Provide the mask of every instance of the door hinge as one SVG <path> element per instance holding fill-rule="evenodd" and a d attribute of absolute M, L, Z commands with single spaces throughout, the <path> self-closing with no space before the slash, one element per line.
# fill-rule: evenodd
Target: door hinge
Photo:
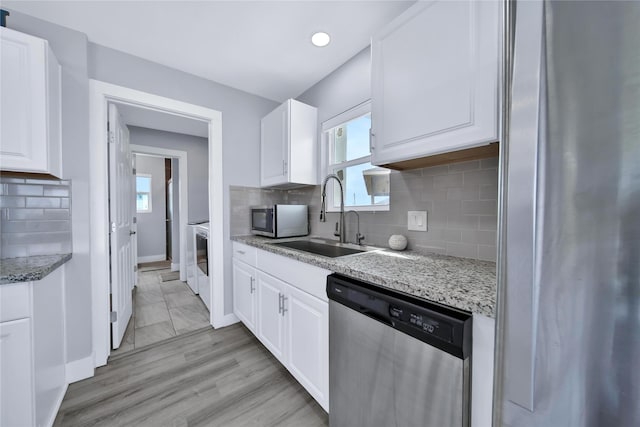
<path fill-rule="evenodd" d="M 116 232 L 116 224 L 117 223 L 113 222 L 111 224 L 111 232 L 114 233 Z"/>
<path fill-rule="evenodd" d="M 370 142 L 369 140 L 370 151 L 373 151 L 375 148 L 374 140 L 375 134 L 372 130 L 371 128 L 370 130 Z"/>
<path fill-rule="evenodd" d="M 115 143 L 115 136 L 114 132 L 110 131 L 108 131 L 108 142 L 111 143 Z"/>
<path fill-rule="evenodd" d="M 133 223 L 136 224 L 137 222 L 137 217 L 134 216 L 133 219 Z"/>
<path fill-rule="evenodd" d="M 132 171 L 133 175 L 136 175 L 136 168 L 133 168 Z"/>
<path fill-rule="evenodd" d="M 117 312 L 113 311 L 111 311 L 110 314 L 110 322 L 113 323 L 117 321 Z"/>
<path fill-rule="evenodd" d="M 138 270 L 138 266 L 136 265 L 134 265 L 134 272 L 137 272 Z"/>

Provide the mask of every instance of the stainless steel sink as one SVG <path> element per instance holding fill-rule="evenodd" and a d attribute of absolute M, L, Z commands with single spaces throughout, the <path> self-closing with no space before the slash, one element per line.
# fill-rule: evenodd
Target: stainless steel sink
<path fill-rule="evenodd" d="M 313 239 L 303 239 L 283 242 L 273 243 L 274 245 L 302 251 L 333 258 L 364 253 L 382 249 L 378 248 L 345 243 L 341 243 L 334 241 L 322 239 Z"/>

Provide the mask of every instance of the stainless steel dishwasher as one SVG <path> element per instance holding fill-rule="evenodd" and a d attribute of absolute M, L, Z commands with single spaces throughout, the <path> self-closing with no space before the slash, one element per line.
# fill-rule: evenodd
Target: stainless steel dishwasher
<path fill-rule="evenodd" d="M 330 427 L 336 427 L 457 427 L 470 425 L 470 409 L 471 315 L 466 313 L 381 287 L 335 274 L 328 276 L 327 291 L 329 302 L 329 343 Z"/>

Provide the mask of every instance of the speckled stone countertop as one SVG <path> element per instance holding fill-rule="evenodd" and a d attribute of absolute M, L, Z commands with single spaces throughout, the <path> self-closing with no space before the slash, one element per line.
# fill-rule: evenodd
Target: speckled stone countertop
<path fill-rule="evenodd" d="M 496 266 L 494 262 L 484 261 L 411 251 L 396 252 L 389 249 L 336 258 L 331 258 L 273 245 L 273 243 L 297 239 L 281 239 L 275 240 L 257 236 L 234 236 L 232 240 L 311 264 L 331 271 L 446 305 L 463 310 L 495 318 L 496 292 Z"/>
<path fill-rule="evenodd" d="M 72 253 L 67 254 L 34 256 L 4 259 L 0 259 L 0 285 L 12 283 L 36 281 L 40 280 L 49 274 L 72 258 Z"/>

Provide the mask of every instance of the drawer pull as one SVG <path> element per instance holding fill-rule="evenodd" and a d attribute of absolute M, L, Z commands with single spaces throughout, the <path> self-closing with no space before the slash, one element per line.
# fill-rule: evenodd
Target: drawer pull
<path fill-rule="evenodd" d="M 246 252 L 241 250 L 237 250 L 236 252 L 242 255 L 245 255 Z"/>

